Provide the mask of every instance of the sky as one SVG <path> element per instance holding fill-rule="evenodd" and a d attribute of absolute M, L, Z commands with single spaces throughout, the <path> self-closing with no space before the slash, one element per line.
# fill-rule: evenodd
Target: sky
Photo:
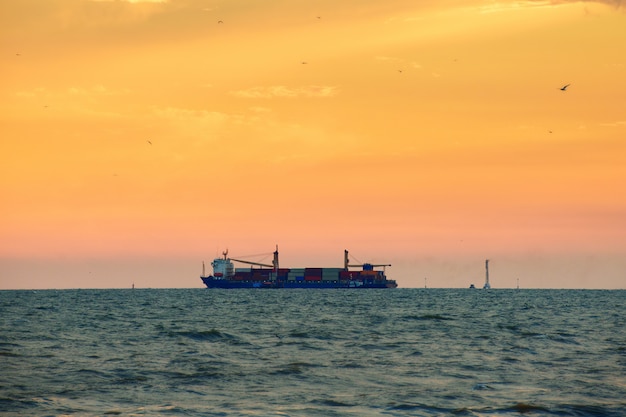
<path fill-rule="evenodd" d="M 201 288 L 201 266 L 227 250 L 231 256 L 268 261 L 278 244 L 281 267 L 339 267 L 346 248 L 356 262 L 389 263 L 387 275 L 402 287 L 463 288 L 484 283 L 484 261 L 489 258 L 491 287 L 626 289 L 626 6 L 619 1 L 351 0 L 0 0 L 0 289 L 171 287 Z"/>

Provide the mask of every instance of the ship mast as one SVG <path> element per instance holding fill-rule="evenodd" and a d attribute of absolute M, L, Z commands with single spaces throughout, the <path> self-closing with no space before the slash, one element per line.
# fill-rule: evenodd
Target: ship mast
<path fill-rule="evenodd" d="M 272 254 L 274 255 L 273 262 L 272 262 L 275 272 L 278 272 L 279 266 L 279 259 L 278 254 L 279 256 L 278 249 L 278 245 L 276 245 L 276 249 L 274 253 Z"/>

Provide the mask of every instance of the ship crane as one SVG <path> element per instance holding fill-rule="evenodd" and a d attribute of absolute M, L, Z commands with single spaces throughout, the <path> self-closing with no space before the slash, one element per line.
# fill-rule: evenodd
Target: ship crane
<path fill-rule="evenodd" d="M 349 252 L 346 250 L 344 250 L 344 269 L 347 270 L 351 267 L 360 267 L 366 269 L 371 269 L 375 267 L 383 267 L 383 271 L 386 266 L 389 266 L 390 268 L 391 264 L 377 264 L 365 263 L 357 265 L 350 264 L 349 261 Z"/>
<path fill-rule="evenodd" d="M 238 262 L 246 264 L 264 267 L 273 268 L 277 271 L 279 267 L 278 254 L 278 247 L 276 244 L 276 250 L 273 254 L 274 258 L 272 264 L 268 264 L 257 262 L 242 260 L 241 259 L 229 258 L 232 261 Z M 227 250 L 222 254 L 224 255 L 224 259 L 227 259 L 228 250 Z"/>
<path fill-rule="evenodd" d="M 246 264 L 258 266 L 273 268 L 273 265 L 256 262 L 251 261 L 247 261 L 233 258 L 230 258 L 231 261 L 233 261 Z"/>

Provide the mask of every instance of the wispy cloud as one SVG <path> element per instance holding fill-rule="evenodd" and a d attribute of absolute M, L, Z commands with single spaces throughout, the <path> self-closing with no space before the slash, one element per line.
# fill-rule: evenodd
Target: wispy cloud
<path fill-rule="evenodd" d="M 380 61 L 391 62 L 401 62 L 402 60 L 400 58 L 387 56 L 376 56 L 375 59 Z"/>
<path fill-rule="evenodd" d="M 69 87 L 64 90 L 55 90 L 39 87 L 29 90 L 16 91 L 15 96 L 25 98 L 52 98 L 59 99 L 66 98 L 70 96 L 112 96 L 123 95 L 131 93 L 131 89 L 114 89 L 101 85 L 95 85 L 90 87 L 76 86 Z"/>
<path fill-rule="evenodd" d="M 89 88 L 77 87 L 72 87 L 67 90 L 70 95 L 104 95 L 108 96 L 115 95 L 121 95 L 130 93 L 130 89 L 114 89 L 108 88 L 102 85 L 95 85 Z"/>
<path fill-rule="evenodd" d="M 609 127 L 626 127 L 626 121 L 615 121 L 613 122 L 609 122 L 601 123 L 600 126 Z"/>
<path fill-rule="evenodd" d="M 296 98 L 300 97 L 313 98 L 323 98 L 335 96 L 338 92 L 336 87 L 332 86 L 321 86 L 312 85 L 308 86 L 295 87 L 279 86 L 254 87 L 244 90 L 231 91 L 231 94 L 237 97 L 248 98 L 273 98 L 277 97 L 288 98 Z"/>
<path fill-rule="evenodd" d="M 40 97 L 45 95 L 49 95 L 49 92 L 45 89 L 41 87 L 39 87 L 29 90 L 24 90 L 15 92 L 15 96 L 18 97 L 23 98 L 27 98 Z"/>
<path fill-rule="evenodd" d="M 273 111 L 271 109 L 266 107 L 255 106 L 249 108 L 250 111 L 256 113 L 269 113 Z"/>
<path fill-rule="evenodd" d="M 91 0 L 89 1 L 96 2 L 117 2 L 138 3 L 168 3 L 169 0 Z"/>
<path fill-rule="evenodd" d="M 375 59 L 382 62 L 391 63 L 397 66 L 401 66 L 403 68 L 410 68 L 419 70 L 422 69 L 422 65 L 414 61 L 408 61 L 402 58 L 397 57 L 385 56 L 375 56 Z"/>
<path fill-rule="evenodd" d="M 487 5 L 481 6 L 480 9 L 481 13 L 490 13 L 531 8 L 550 8 L 573 3 L 581 3 L 577 0 L 524 0 L 522 1 L 511 1 L 493 2 Z M 603 4 L 614 7 L 618 9 L 622 7 L 622 0 L 596 0 L 590 2 L 593 3 Z"/>
<path fill-rule="evenodd" d="M 154 113 L 159 117 L 170 121 L 173 123 L 185 126 L 193 126 L 193 130 L 200 130 L 204 128 L 214 128 L 222 125 L 234 117 L 225 113 L 202 110 L 194 110 L 170 107 L 167 108 L 155 108 Z"/>

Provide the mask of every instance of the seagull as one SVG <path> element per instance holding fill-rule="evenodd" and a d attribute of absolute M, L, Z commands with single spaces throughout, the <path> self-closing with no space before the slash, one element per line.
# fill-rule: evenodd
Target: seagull
<path fill-rule="evenodd" d="M 221 24 L 225 23 L 221 20 L 220 20 L 216 23 Z"/>
<path fill-rule="evenodd" d="M 571 84 L 567 84 L 565 85 L 559 89 L 562 91 L 566 91 L 567 87 Z"/>

